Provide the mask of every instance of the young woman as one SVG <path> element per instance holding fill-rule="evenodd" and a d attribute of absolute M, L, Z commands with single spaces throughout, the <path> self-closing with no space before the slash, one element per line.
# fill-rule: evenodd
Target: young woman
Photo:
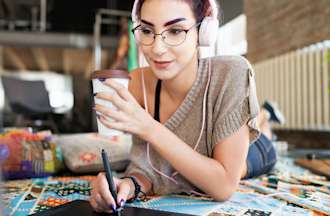
<path fill-rule="evenodd" d="M 204 193 L 219 201 L 228 199 L 238 187 L 240 179 L 260 175 L 270 170 L 276 162 L 276 156 L 270 140 L 258 131 L 257 123 L 258 105 L 255 89 L 255 83 L 252 70 L 249 63 L 241 57 L 217 57 L 200 59 L 198 49 L 208 33 L 203 21 L 216 18 L 215 0 L 142 0 L 135 2 L 135 28 L 133 29 L 136 40 L 148 63 L 148 67 L 138 69 L 131 73 L 131 79 L 128 90 L 119 84 L 110 80 L 105 83 L 115 89 L 116 94 L 99 93 L 96 97 L 110 101 L 118 107 L 117 112 L 96 104 L 95 108 L 103 124 L 110 128 L 121 130 L 133 134 L 133 144 L 131 163 L 127 169 L 125 178 L 115 179 L 119 199 L 113 200 L 104 174 L 100 173 L 94 183 L 90 202 L 96 211 L 111 211 L 142 194 L 166 194 L 183 192 Z M 107 121 L 108 117 L 116 121 Z"/>

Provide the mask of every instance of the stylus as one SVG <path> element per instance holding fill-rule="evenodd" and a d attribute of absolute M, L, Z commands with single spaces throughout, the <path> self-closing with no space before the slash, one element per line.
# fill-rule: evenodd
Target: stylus
<path fill-rule="evenodd" d="M 108 156 L 105 150 L 103 148 L 102 151 L 102 156 L 103 164 L 107 181 L 109 186 L 109 189 L 111 193 L 113 198 L 114 198 L 115 202 L 117 202 L 117 195 L 113 179 L 112 174 L 112 173 L 109 161 Z"/>

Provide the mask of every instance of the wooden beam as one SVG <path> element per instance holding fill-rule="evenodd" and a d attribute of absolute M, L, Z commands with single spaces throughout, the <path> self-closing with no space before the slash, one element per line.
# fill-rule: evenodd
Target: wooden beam
<path fill-rule="evenodd" d="M 0 46 L 0 72 L 1 74 L 4 70 L 4 50 L 3 46 Z"/>
<path fill-rule="evenodd" d="M 85 69 L 85 73 L 84 71 L 85 78 L 89 79 L 92 72 L 94 68 L 94 64 L 95 65 L 93 52 L 90 52 L 89 54 L 89 58 L 87 59 L 89 59 L 86 64 Z"/>
<path fill-rule="evenodd" d="M 62 59 L 63 67 L 63 71 L 65 74 L 69 74 L 71 69 L 71 65 L 70 61 L 69 57 L 70 59 L 70 54 L 68 49 L 63 49 Z"/>
<path fill-rule="evenodd" d="M 41 48 L 31 48 L 33 55 L 38 66 L 41 71 L 49 71 L 49 66 L 47 58 L 43 49 Z"/>
<path fill-rule="evenodd" d="M 18 70 L 25 71 L 27 70 L 27 66 L 26 65 L 19 55 L 16 52 L 13 48 L 6 48 L 6 53 L 8 56 L 10 60 Z"/>

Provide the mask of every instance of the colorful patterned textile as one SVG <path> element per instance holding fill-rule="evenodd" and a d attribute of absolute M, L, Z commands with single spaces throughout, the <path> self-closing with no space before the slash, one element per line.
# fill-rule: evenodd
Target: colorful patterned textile
<path fill-rule="evenodd" d="M 62 152 L 66 167 L 73 173 L 96 173 L 102 171 L 103 169 L 102 159 L 100 155 L 102 149 L 104 149 L 112 155 L 109 159 L 113 171 L 124 170 L 127 166 L 129 162 L 129 155 L 131 147 L 131 141 L 130 136 L 126 135 L 120 136 L 114 136 L 110 138 L 106 138 L 96 133 L 78 133 L 80 134 L 62 135 L 57 136 L 55 140 L 57 145 L 61 147 Z"/>
<path fill-rule="evenodd" d="M 38 212 L 78 199 L 86 200 L 89 198 L 91 189 L 90 182 L 96 177 L 92 176 L 86 176 L 77 178 L 70 177 L 56 178 L 45 178 L 29 180 L 25 180 L 7 181 L 1 188 L 1 192 L 5 208 L 3 213 L 6 215 L 11 215 L 20 216 L 32 214 Z"/>
<path fill-rule="evenodd" d="M 32 178 L 49 176 L 55 173 L 63 167 L 61 149 L 53 143 L 51 134 L 44 132 L 34 133 L 24 130 L 13 130 L 0 135 L 0 160 L 2 167 L 2 174 L 4 179 L 13 179 Z"/>
<path fill-rule="evenodd" d="M 137 201 L 128 205 L 145 208 L 162 210 L 199 215 L 216 216 L 225 215 L 269 215 L 273 216 L 288 215 L 307 215 L 311 216 L 330 214 L 330 182 L 319 176 L 312 174 L 306 170 L 294 165 L 292 159 L 284 158 L 280 158 L 275 170 L 270 174 L 261 178 L 242 181 L 238 189 L 231 199 L 225 202 L 215 202 L 206 197 L 200 197 L 185 195 L 157 196 L 148 197 L 142 201 Z M 26 215 L 37 212 L 77 199 L 88 199 L 90 191 L 90 181 L 96 177 L 88 176 L 83 177 L 69 178 L 49 178 L 19 181 L 9 181 L 4 184 L 2 190 L 5 196 L 5 215 L 13 215 L 17 216 Z"/>

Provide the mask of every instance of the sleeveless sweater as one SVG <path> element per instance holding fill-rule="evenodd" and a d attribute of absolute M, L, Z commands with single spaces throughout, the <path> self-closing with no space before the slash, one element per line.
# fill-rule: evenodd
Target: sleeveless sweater
<path fill-rule="evenodd" d="M 188 145 L 194 148 L 202 126 L 202 111 L 203 97 L 207 82 L 209 61 L 211 61 L 211 75 L 210 82 L 206 98 L 205 123 L 203 133 L 197 151 L 205 156 L 212 157 L 214 147 L 223 139 L 231 135 L 237 131 L 245 124 L 250 128 L 250 144 L 259 137 L 259 131 L 256 124 L 256 118 L 259 112 L 259 106 L 256 93 L 254 74 L 250 64 L 245 58 L 238 56 L 218 56 L 199 60 L 198 70 L 196 78 L 191 88 L 178 108 L 163 125 L 170 130 Z M 131 162 L 126 171 L 126 175 L 133 173 L 139 173 L 147 177 L 152 184 L 152 189 L 155 194 L 167 194 L 185 192 L 198 189 L 189 182 L 189 181 L 179 174 L 174 177 L 180 184 L 177 185 L 171 181 L 155 172 L 151 167 L 147 158 L 147 146 L 145 141 L 136 136 L 133 136 L 133 145 L 131 151 Z M 170 177 L 175 171 L 172 166 L 164 159 L 150 146 L 150 158 L 153 166 Z"/>

